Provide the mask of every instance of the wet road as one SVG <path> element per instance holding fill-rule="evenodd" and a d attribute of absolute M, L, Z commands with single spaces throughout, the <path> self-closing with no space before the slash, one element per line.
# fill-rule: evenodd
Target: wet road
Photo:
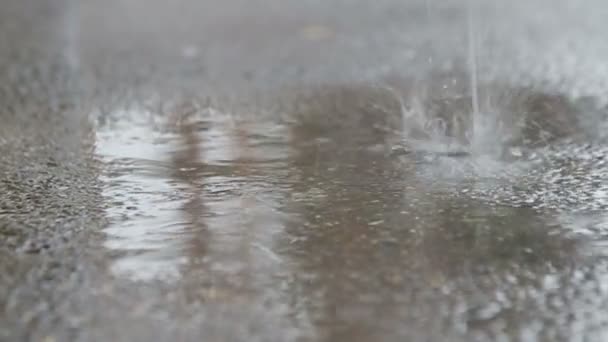
<path fill-rule="evenodd" d="M 600 1 L 473 2 L 469 12 L 464 1 L 326 1 L 232 0 L 228 1 L 88 0 L 3 0 L 0 7 L 0 341 L 601 341 L 608 339 L 608 215 L 608 147 L 605 134 L 608 79 L 608 41 L 605 37 L 607 6 Z M 468 69 L 471 36 L 479 73 L 480 118 L 472 116 Z M 471 13 L 474 30 L 468 33 L 467 13 Z"/>

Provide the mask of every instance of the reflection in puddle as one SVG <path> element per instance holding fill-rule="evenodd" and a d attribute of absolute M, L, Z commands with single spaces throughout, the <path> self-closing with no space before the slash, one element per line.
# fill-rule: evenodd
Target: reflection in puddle
<path fill-rule="evenodd" d="M 165 130 L 159 129 L 151 122 L 127 122 L 100 132 L 98 136 L 98 152 L 108 164 L 105 195 L 111 199 L 110 215 L 113 223 L 106 231 L 108 238 L 105 246 L 124 254 L 114 265 L 114 272 L 141 280 L 159 278 L 168 279 L 176 277 L 191 263 L 203 263 L 212 269 L 219 268 L 228 272 L 238 272 L 241 268 L 259 265 L 249 265 L 257 260 L 265 264 L 277 263 L 280 259 L 272 250 L 274 232 L 280 231 L 284 220 L 278 209 L 284 196 L 276 174 L 280 173 L 287 153 L 285 144 L 280 143 L 285 133 L 279 126 L 247 125 L 246 129 L 231 121 L 214 121 L 178 114 L 180 118 Z M 142 120 L 146 115 L 134 113 L 123 113 L 127 117 Z"/>

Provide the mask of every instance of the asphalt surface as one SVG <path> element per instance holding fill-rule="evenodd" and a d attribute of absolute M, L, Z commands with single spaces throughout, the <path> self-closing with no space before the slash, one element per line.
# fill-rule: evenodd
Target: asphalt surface
<path fill-rule="evenodd" d="M 607 6 L 600 1 L 424 1 L 275 1 L 43 0 L 3 0 L 0 9 L 0 341 L 603 341 L 608 339 L 608 263 L 606 256 L 608 177 L 605 106 L 608 101 L 608 42 L 605 37 Z M 472 117 L 469 70 L 471 36 L 479 78 L 480 116 Z"/>

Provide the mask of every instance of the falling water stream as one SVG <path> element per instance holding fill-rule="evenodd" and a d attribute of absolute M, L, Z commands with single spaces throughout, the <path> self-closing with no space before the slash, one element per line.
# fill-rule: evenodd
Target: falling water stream
<path fill-rule="evenodd" d="M 477 31 L 473 0 L 467 0 L 467 20 L 468 54 L 468 63 L 469 69 L 472 112 L 471 139 L 475 140 L 476 134 L 479 134 L 478 129 L 480 122 L 480 114 L 478 92 L 479 92 L 478 85 L 477 45 Z"/>

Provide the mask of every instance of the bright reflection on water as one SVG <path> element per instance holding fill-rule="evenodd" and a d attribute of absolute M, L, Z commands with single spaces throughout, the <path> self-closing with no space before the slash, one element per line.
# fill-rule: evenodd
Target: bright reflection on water
<path fill-rule="evenodd" d="M 196 262 L 230 273 L 238 273 L 245 267 L 269 267 L 281 262 L 281 258 L 273 251 L 273 235 L 282 229 L 286 216 L 279 213 L 286 194 L 285 173 L 288 148 L 285 129 L 276 125 L 242 124 L 227 120 L 187 118 L 160 128 L 152 122 L 134 122 L 120 123 L 108 130 L 102 130 L 98 135 L 98 152 L 107 163 L 106 180 L 108 184 L 105 194 L 113 202 L 109 214 L 114 223 L 106 230 L 108 236 L 107 247 L 127 254 L 114 264 L 114 272 L 142 280 L 157 278 L 169 279 L 177 276 L 188 263 Z M 124 113 L 125 116 L 143 119 L 147 115 Z"/>

